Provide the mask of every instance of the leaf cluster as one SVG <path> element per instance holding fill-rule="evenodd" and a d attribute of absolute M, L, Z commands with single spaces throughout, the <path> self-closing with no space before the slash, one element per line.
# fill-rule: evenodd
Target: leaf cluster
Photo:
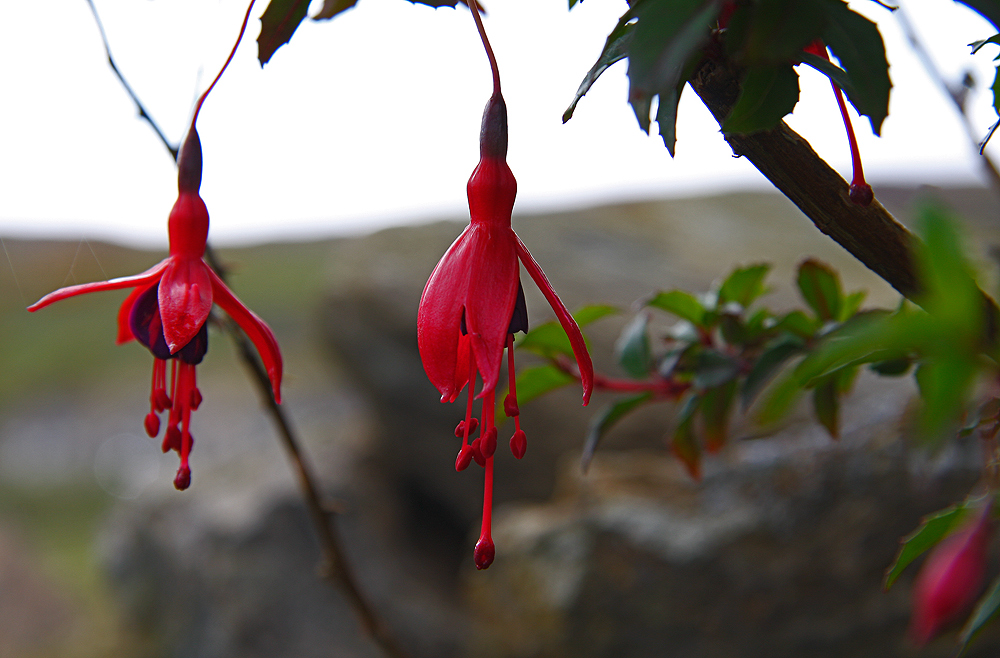
<path fill-rule="evenodd" d="M 745 70 L 741 92 L 723 126 L 724 133 L 751 133 L 772 128 L 794 108 L 799 95 L 797 64 L 804 63 L 817 69 L 843 90 L 859 113 L 868 117 L 877 135 L 887 114 L 891 85 L 883 41 L 876 25 L 840 0 L 633 0 L 607 39 L 600 57 L 585 77 L 562 120 L 570 119 L 578 102 L 607 68 L 622 59 L 628 59 L 629 101 L 642 128 L 648 133 L 654 118 L 667 150 L 674 154 L 676 113 L 685 86 L 705 56 L 726 56 Z M 812 43 L 829 48 L 838 63 L 805 51 Z M 654 99 L 658 99 L 655 115 L 651 115 Z"/>

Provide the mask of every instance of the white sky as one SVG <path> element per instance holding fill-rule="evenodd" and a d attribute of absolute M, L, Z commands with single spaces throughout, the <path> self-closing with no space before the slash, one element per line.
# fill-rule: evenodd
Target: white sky
<path fill-rule="evenodd" d="M 330 22 L 307 21 L 262 71 L 256 60 L 256 38 L 266 1 L 260 0 L 235 60 L 203 108 L 199 123 L 205 157 L 202 193 L 212 215 L 212 243 L 235 244 L 373 230 L 387 225 L 466 215 L 465 183 L 478 158 L 478 125 L 491 88 L 488 65 L 468 10 L 433 9 L 399 0 L 367 0 Z M 97 30 L 84 0 L 5 3 L 0 22 L 0 126 L 0 236 L 94 238 L 166 248 L 166 217 L 177 193 L 173 163 L 108 68 Z M 510 164 L 520 184 L 516 213 L 569 208 L 613 201 L 770 186 L 746 161 L 732 158 L 712 118 L 689 89 L 681 103 L 676 158 L 672 160 L 658 137 L 642 134 L 627 103 L 624 62 L 608 70 L 579 105 L 575 117 L 564 126 L 559 118 L 626 5 L 624 0 L 588 0 L 568 13 L 565 0 L 488 0 L 486 26 L 498 57 L 510 118 Z M 194 100 L 225 60 L 247 5 L 239 0 L 96 0 L 118 65 L 171 140 L 182 139 Z M 981 180 L 971 146 L 953 109 L 932 84 L 902 38 L 894 17 L 871 1 L 851 3 L 882 26 L 895 85 L 882 139 L 872 137 L 867 120 L 855 121 L 868 180 L 878 182 L 974 183 Z M 973 100 L 982 133 L 996 120 L 989 95 L 995 47 L 970 58 L 967 43 L 993 34 L 989 25 L 952 0 L 908 0 L 903 3 L 950 78 L 973 66 L 981 91 Z M 802 66 L 802 94 L 791 123 L 847 178 L 850 174 L 849 150 L 828 80 Z"/>

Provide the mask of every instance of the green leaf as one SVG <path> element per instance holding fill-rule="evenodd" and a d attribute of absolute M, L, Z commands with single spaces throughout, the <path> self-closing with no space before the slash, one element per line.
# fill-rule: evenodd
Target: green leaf
<path fill-rule="evenodd" d="M 289 41 L 295 31 L 305 18 L 310 4 L 309 0 L 271 0 L 261 18 L 261 31 L 257 40 L 258 46 L 258 59 L 262 67 L 269 62 L 276 50 Z"/>
<path fill-rule="evenodd" d="M 740 365 L 739 360 L 713 349 L 704 349 L 698 355 L 697 362 L 695 367 L 693 384 L 697 389 L 704 390 L 719 386 L 736 378 L 740 371 Z"/>
<path fill-rule="evenodd" d="M 829 376 L 813 389 L 813 408 L 818 421 L 826 428 L 833 439 L 839 439 L 839 398 L 836 377 Z"/>
<path fill-rule="evenodd" d="M 695 413 L 699 408 L 702 398 L 697 395 L 690 395 L 681 409 L 678 419 L 679 423 L 673 435 L 671 446 L 671 451 L 684 465 L 690 476 L 696 480 L 700 480 L 701 475 L 700 468 L 700 456 L 701 452 L 698 446 L 694 425 Z"/>
<path fill-rule="evenodd" d="M 734 302 L 745 308 L 767 291 L 763 282 L 772 267 L 768 264 L 757 264 L 751 266 L 735 269 L 720 286 L 718 293 L 717 308 L 722 308 L 726 303 Z"/>
<path fill-rule="evenodd" d="M 674 106 L 686 77 L 685 70 L 691 68 L 700 54 L 700 49 L 709 39 L 711 27 L 717 19 L 720 4 L 719 0 L 646 0 L 634 2 L 622 20 L 638 19 L 631 42 L 627 44 L 629 88 L 629 101 L 643 130 L 649 132 L 652 99 L 658 95 L 667 100 L 667 110 L 658 112 L 659 127 L 668 148 L 672 147 L 673 123 L 667 119 L 675 114 Z"/>
<path fill-rule="evenodd" d="M 993 96 L 993 106 L 997 114 L 1000 115 L 1000 67 L 997 67 L 991 89 Z"/>
<path fill-rule="evenodd" d="M 801 0 L 760 0 L 744 6 L 752 7 L 752 15 L 747 16 L 748 24 L 740 36 L 737 44 L 727 44 L 729 51 L 741 64 L 752 66 L 781 64 L 796 60 L 803 49 L 819 37 L 828 20 L 820 2 Z"/>
<path fill-rule="evenodd" d="M 885 360 L 872 363 L 869 367 L 872 371 L 882 376 L 896 377 L 904 375 L 908 373 L 913 364 L 912 358 L 904 356 L 904 357 Z"/>
<path fill-rule="evenodd" d="M 996 578 L 987 593 L 981 598 L 959 634 L 958 640 L 960 644 L 960 653 L 964 651 L 982 628 L 989 622 L 996 618 L 1000 608 L 1000 578 Z"/>
<path fill-rule="evenodd" d="M 641 313 L 626 325 L 615 345 L 615 351 L 620 365 L 627 374 L 634 378 L 642 378 L 649 374 L 652 362 L 648 332 L 649 314 Z"/>
<path fill-rule="evenodd" d="M 808 339 L 813 337 L 822 325 L 822 322 L 808 316 L 801 310 L 796 310 L 790 312 L 778 320 L 774 328 L 779 331 L 788 332 L 797 336 Z"/>
<path fill-rule="evenodd" d="M 574 377 L 550 364 L 526 369 L 518 373 L 516 379 L 516 387 L 518 404 L 524 404 L 556 389 L 576 381 Z M 503 408 L 500 404 L 500 414 L 503 414 Z"/>
<path fill-rule="evenodd" d="M 867 295 L 866 291 L 861 290 L 850 294 L 843 298 L 840 315 L 837 319 L 840 322 L 845 322 L 856 314 Z"/>
<path fill-rule="evenodd" d="M 572 346 L 566 333 L 559 322 L 551 321 L 536 326 L 518 340 L 517 347 L 550 359 L 560 355 L 573 356 Z M 615 307 L 603 305 L 590 305 L 579 308 L 573 315 L 579 327 L 583 327 L 601 318 L 620 312 Z"/>
<path fill-rule="evenodd" d="M 801 352 L 803 348 L 803 342 L 795 336 L 785 336 L 776 340 L 767 347 L 756 361 L 745 380 L 741 392 L 741 401 L 742 407 L 745 411 L 753 402 L 758 394 L 789 358 Z"/>
<path fill-rule="evenodd" d="M 722 131 L 727 134 L 748 134 L 774 128 L 783 117 L 792 112 L 799 98 L 798 76 L 791 63 L 764 67 L 754 67 L 749 69 L 743 83 L 739 97 L 730 114 L 723 123 Z"/>
<path fill-rule="evenodd" d="M 358 0 L 324 0 L 323 4 L 319 12 L 313 16 L 313 20 L 327 20 L 331 19 L 340 13 L 356 5 Z"/>
<path fill-rule="evenodd" d="M 904 569 L 922 554 L 932 548 L 951 532 L 968 515 L 971 502 L 967 500 L 959 504 L 954 505 L 927 516 L 923 518 L 918 528 L 912 533 L 902 539 L 900 549 L 895 559 L 887 570 L 884 579 L 883 586 L 886 591 L 892 586 Z"/>
<path fill-rule="evenodd" d="M 889 75 L 883 40 L 875 23 L 848 8 L 845 2 L 824 2 L 820 5 L 825 9 L 828 22 L 821 39 L 826 43 L 850 78 L 853 85 L 842 88 L 858 112 L 869 118 L 874 133 L 879 136 L 882 123 L 888 114 L 889 96 L 892 85 Z"/>
<path fill-rule="evenodd" d="M 965 407 L 965 403 L 972 389 L 978 370 L 977 363 L 960 355 L 951 355 L 926 361 L 916 370 L 916 379 L 923 403 L 921 411 L 921 429 L 927 439 L 933 442 L 940 441 L 955 428 Z"/>
<path fill-rule="evenodd" d="M 586 472 L 593 457 L 599 443 L 608 430 L 622 418 L 635 409 L 652 399 L 652 393 L 647 392 L 619 400 L 604 409 L 592 419 L 588 430 L 583 449 L 582 460 L 582 470 Z"/>
<path fill-rule="evenodd" d="M 738 382 L 734 379 L 721 386 L 707 390 L 702 397 L 701 411 L 707 451 L 711 453 L 718 451 L 725 443 L 727 438 L 729 419 Z"/>
<path fill-rule="evenodd" d="M 689 293 L 678 290 L 659 293 L 645 303 L 649 306 L 671 313 L 680 318 L 689 321 L 697 327 L 703 327 L 706 310 L 699 300 Z"/>
<path fill-rule="evenodd" d="M 984 45 L 991 44 L 1000 45 L 1000 34 L 996 34 L 991 37 L 987 39 L 983 40 L 978 40 L 971 43 L 969 45 L 972 49 L 972 54 L 976 54 Z"/>
<path fill-rule="evenodd" d="M 842 297 L 840 282 L 837 273 L 828 266 L 813 259 L 807 259 L 799 267 L 798 271 L 797 284 L 804 299 L 816 314 L 819 319 L 825 322 L 833 320 L 837 320 L 841 317 Z"/>
<path fill-rule="evenodd" d="M 611 66 L 626 57 L 628 48 L 632 38 L 635 24 L 630 22 L 633 18 L 631 10 L 624 15 L 608 37 L 599 58 L 587 73 L 577 90 L 573 100 L 561 117 L 564 124 L 572 117 L 578 103 L 602 74 Z M 570 0 L 571 8 L 575 0 Z"/>
<path fill-rule="evenodd" d="M 686 83 L 685 75 L 674 89 L 661 91 L 659 97 L 656 118 L 659 133 L 664 144 L 671 156 L 675 156 L 676 132 L 676 121 L 680 98 Z"/>
<path fill-rule="evenodd" d="M 574 312 L 572 314 L 578 325 L 581 328 L 594 322 L 604 317 L 620 313 L 620 309 L 613 306 L 605 305 L 588 305 L 580 308 Z"/>

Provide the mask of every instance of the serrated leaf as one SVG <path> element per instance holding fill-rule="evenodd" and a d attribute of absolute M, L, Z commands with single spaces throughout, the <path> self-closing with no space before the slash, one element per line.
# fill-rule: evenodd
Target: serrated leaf
<path fill-rule="evenodd" d="M 745 411 L 753 402 L 758 394 L 788 359 L 802 351 L 804 343 L 796 337 L 786 336 L 775 341 L 764 350 L 754 364 L 744 382 L 741 393 L 741 401 L 742 407 Z"/>
<path fill-rule="evenodd" d="M 577 90 L 573 100 L 562 116 L 563 123 L 567 122 L 572 116 L 578 103 L 602 74 L 611 66 L 627 56 L 627 52 L 634 30 L 634 23 L 630 23 L 633 17 L 631 11 L 625 14 L 607 38 L 603 49 L 598 59 L 585 76 Z M 570 0 L 571 8 L 575 0 Z"/>
<path fill-rule="evenodd" d="M 916 530 L 901 540 L 901 547 L 892 563 L 886 572 L 882 586 L 887 590 L 892 586 L 904 569 L 921 555 L 939 543 L 954 528 L 967 517 L 971 503 L 967 500 L 924 517 Z"/>
<path fill-rule="evenodd" d="M 331 19 L 340 13 L 355 6 L 358 0 L 324 0 L 323 4 L 319 12 L 313 16 L 313 20 L 327 20 Z"/>
<path fill-rule="evenodd" d="M 804 299 L 816 314 L 819 319 L 825 322 L 839 319 L 841 315 L 842 295 L 839 277 L 830 267 L 813 259 L 806 259 L 798 268 L 797 284 Z"/>
<path fill-rule="evenodd" d="M 731 380 L 719 387 L 706 391 L 702 397 L 701 412 L 705 437 L 706 449 L 711 453 L 717 452 L 726 442 L 730 415 L 737 386 L 736 380 Z"/>
<path fill-rule="evenodd" d="M 629 88 L 629 101 L 643 130 L 649 133 L 651 101 L 658 95 L 670 101 L 675 92 L 679 98 L 679 85 L 683 85 L 685 69 L 691 66 L 693 59 L 708 40 L 711 27 L 717 18 L 720 4 L 719 0 L 648 0 L 644 2 L 635 2 L 626 15 L 638 19 L 631 42 L 627 45 Z M 661 133 L 672 130 L 673 124 L 665 120 L 660 126 Z M 668 147 L 673 143 L 665 139 Z"/>
<path fill-rule="evenodd" d="M 719 288 L 716 306 L 720 308 L 728 303 L 733 302 L 745 308 L 767 291 L 763 282 L 772 267 L 768 264 L 757 264 L 750 266 L 735 269 L 725 280 Z"/>
<path fill-rule="evenodd" d="M 829 376 L 813 389 L 813 408 L 817 419 L 834 439 L 839 439 L 839 397 L 835 377 Z"/>
<path fill-rule="evenodd" d="M 671 313 L 680 318 L 688 321 L 697 327 L 703 327 L 706 310 L 699 300 L 689 293 L 678 290 L 659 293 L 645 303 L 649 306 Z"/>
<path fill-rule="evenodd" d="M 788 64 L 753 67 L 749 69 L 741 87 L 740 95 L 731 112 L 722 124 L 722 131 L 727 134 L 748 134 L 774 128 L 783 117 L 792 112 L 799 98 L 798 76 L 792 65 Z"/>
<path fill-rule="evenodd" d="M 635 409 L 652 399 L 652 393 L 647 392 L 622 399 L 605 408 L 592 419 L 590 423 L 584 445 L 581 463 L 583 472 L 586 472 L 593 457 L 599 443 L 608 430 L 622 418 Z"/>
<path fill-rule="evenodd" d="M 648 332 L 649 315 L 645 313 L 640 313 L 626 325 L 615 345 L 615 351 L 620 365 L 627 374 L 636 379 L 644 377 L 649 374 L 652 362 Z"/>
<path fill-rule="evenodd" d="M 978 40 L 971 43 L 969 45 L 972 49 L 971 54 L 976 54 L 984 45 L 991 44 L 1000 45 L 1000 34 L 996 34 L 991 37 L 987 39 L 983 40 Z"/>
<path fill-rule="evenodd" d="M 277 49 L 288 42 L 298 27 L 305 18 L 310 4 L 309 0 L 271 0 L 261 17 L 261 32 L 257 39 L 258 47 L 258 59 L 262 67 L 270 61 Z"/>
<path fill-rule="evenodd" d="M 1000 578 L 997 578 L 992 584 L 987 592 L 977 603 L 972 613 L 966 622 L 959 634 L 960 653 L 964 651 L 982 628 L 988 623 L 997 617 L 998 612 L 1000 612 Z"/>
<path fill-rule="evenodd" d="M 671 156 L 675 156 L 676 134 L 676 122 L 680 99 L 686 83 L 686 75 L 673 90 L 660 91 L 659 96 L 656 118 L 659 133 L 664 144 Z"/>
<path fill-rule="evenodd" d="M 868 117 L 875 135 L 880 135 L 881 126 L 888 113 L 889 97 L 892 85 L 889 75 L 883 40 L 875 23 L 848 8 L 845 2 L 825 2 L 820 5 L 825 9 L 828 22 L 821 39 L 827 44 L 852 82 L 851 86 L 842 88 L 859 113 Z"/>

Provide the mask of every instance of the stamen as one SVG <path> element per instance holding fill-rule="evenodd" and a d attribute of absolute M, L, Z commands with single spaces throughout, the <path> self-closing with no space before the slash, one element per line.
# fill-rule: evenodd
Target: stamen
<path fill-rule="evenodd" d="M 468 438 L 472 431 L 474 431 L 478 425 L 478 421 L 472 418 L 472 412 L 474 396 L 474 390 L 476 375 L 476 367 L 475 360 L 470 357 L 470 373 L 468 389 L 469 390 L 465 418 L 456 429 L 456 434 L 462 429 L 461 439 L 463 437 L 463 444 L 457 456 L 455 465 L 456 471 L 461 471 L 467 468 L 475 456 L 474 450 L 469 444 Z"/>
<path fill-rule="evenodd" d="M 455 432 L 456 438 L 463 438 L 467 436 L 466 429 L 466 420 L 461 420 L 456 427 Z M 471 418 L 470 422 L 470 426 L 468 430 L 468 434 L 475 432 L 478 427 L 479 422 L 478 418 Z"/>
<path fill-rule="evenodd" d="M 509 392 L 504 401 L 505 414 L 509 417 L 513 417 L 515 422 L 515 432 L 510 441 L 510 449 L 515 458 L 522 459 L 526 451 L 526 435 L 521 429 L 516 393 L 516 381 L 514 361 L 513 334 L 509 334 L 507 346 L 508 358 Z"/>

